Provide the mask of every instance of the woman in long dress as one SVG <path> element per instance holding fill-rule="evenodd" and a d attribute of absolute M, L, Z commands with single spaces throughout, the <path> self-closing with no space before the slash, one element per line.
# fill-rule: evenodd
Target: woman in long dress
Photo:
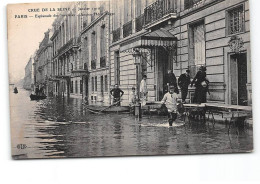
<path fill-rule="evenodd" d="M 191 85 L 192 87 L 195 82 L 195 90 L 194 99 L 194 103 L 200 104 L 201 103 L 206 103 L 207 100 L 206 99 L 208 90 L 209 82 L 207 78 L 206 77 L 206 68 L 205 66 L 201 66 L 195 77 L 191 83 Z"/>

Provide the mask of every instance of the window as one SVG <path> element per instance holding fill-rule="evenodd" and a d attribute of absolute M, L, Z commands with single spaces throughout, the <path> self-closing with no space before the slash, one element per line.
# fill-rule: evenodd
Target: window
<path fill-rule="evenodd" d="M 104 88 L 104 77 L 102 76 L 101 75 L 100 82 L 101 92 L 103 96 Z"/>
<path fill-rule="evenodd" d="M 230 35 L 242 32 L 244 31 L 244 10 L 243 5 L 241 5 L 228 11 L 227 15 L 228 25 L 228 35 Z"/>
<path fill-rule="evenodd" d="M 108 78 L 106 74 L 105 76 L 105 92 L 109 91 L 108 90 Z"/>
<path fill-rule="evenodd" d="M 97 91 L 97 75 L 95 78 L 95 91 Z"/>
<path fill-rule="evenodd" d="M 120 84 L 120 64 L 119 51 L 117 51 L 113 54 L 116 54 L 114 55 L 114 59 L 115 63 L 114 61 L 115 77 L 114 75 L 115 84 L 121 85 Z"/>
<path fill-rule="evenodd" d="M 102 27 L 101 25 L 100 34 L 100 48 L 101 50 L 100 51 L 101 57 L 105 56 L 105 25 L 103 25 Z"/>
<path fill-rule="evenodd" d="M 92 43 L 91 48 L 91 69 L 96 69 L 96 55 L 97 51 L 96 50 L 97 43 L 96 42 L 96 34 L 94 31 L 91 36 L 91 45 Z"/>
<path fill-rule="evenodd" d="M 83 84 L 81 79 L 80 81 L 80 94 L 84 93 L 83 92 Z"/>
<path fill-rule="evenodd" d="M 193 77 L 196 73 L 199 67 L 203 65 L 205 65 L 206 48 L 205 45 L 205 28 L 204 21 L 200 21 L 200 22 L 193 24 L 189 26 L 189 65 L 191 72 L 191 76 Z"/>
<path fill-rule="evenodd" d="M 71 81 L 71 83 L 70 92 L 73 93 L 73 81 Z"/>
<path fill-rule="evenodd" d="M 76 79 L 75 84 L 75 92 L 77 95 L 78 91 L 78 81 Z"/>
<path fill-rule="evenodd" d="M 94 85 L 94 77 L 92 77 L 92 83 L 91 81 L 92 88 L 92 92 L 96 91 L 95 90 Z"/>
<path fill-rule="evenodd" d="M 185 0 L 184 5 L 184 9 L 188 9 L 191 8 L 196 4 L 201 1 L 203 0 Z"/>

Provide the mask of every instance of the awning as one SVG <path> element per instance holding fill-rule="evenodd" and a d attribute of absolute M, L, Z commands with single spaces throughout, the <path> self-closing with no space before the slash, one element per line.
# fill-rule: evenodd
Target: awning
<path fill-rule="evenodd" d="M 145 48 L 162 47 L 170 49 L 175 48 L 177 43 L 177 38 L 168 31 L 164 29 L 158 29 L 158 30 L 151 32 L 145 34 L 136 38 L 131 40 L 132 41 L 127 41 L 121 44 L 120 47 L 120 52 L 128 52 L 126 51 L 131 50 L 134 48 Z"/>

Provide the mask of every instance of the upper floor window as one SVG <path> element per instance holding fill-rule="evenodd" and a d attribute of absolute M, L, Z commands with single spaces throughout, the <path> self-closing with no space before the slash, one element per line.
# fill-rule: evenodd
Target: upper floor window
<path fill-rule="evenodd" d="M 185 0 L 184 3 L 184 9 L 188 9 L 191 8 L 199 2 L 203 0 Z"/>
<path fill-rule="evenodd" d="M 230 35 L 242 32 L 244 31 L 244 9 L 243 5 L 241 5 L 232 9 L 227 12 L 228 29 L 228 35 Z"/>

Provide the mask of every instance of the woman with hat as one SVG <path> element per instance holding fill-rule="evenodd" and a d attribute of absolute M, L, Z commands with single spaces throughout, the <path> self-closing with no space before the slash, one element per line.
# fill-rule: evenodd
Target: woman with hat
<path fill-rule="evenodd" d="M 206 68 L 205 66 L 201 66 L 195 77 L 191 83 L 191 87 L 192 87 L 194 83 L 196 88 L 195 90 L 194 99 L 194 103 L 198 103 L 198 104 L 202 103 L 206 103 L 206 98 L 208 90 L 209 82 L 207 78 L 206 77 Z"/>

